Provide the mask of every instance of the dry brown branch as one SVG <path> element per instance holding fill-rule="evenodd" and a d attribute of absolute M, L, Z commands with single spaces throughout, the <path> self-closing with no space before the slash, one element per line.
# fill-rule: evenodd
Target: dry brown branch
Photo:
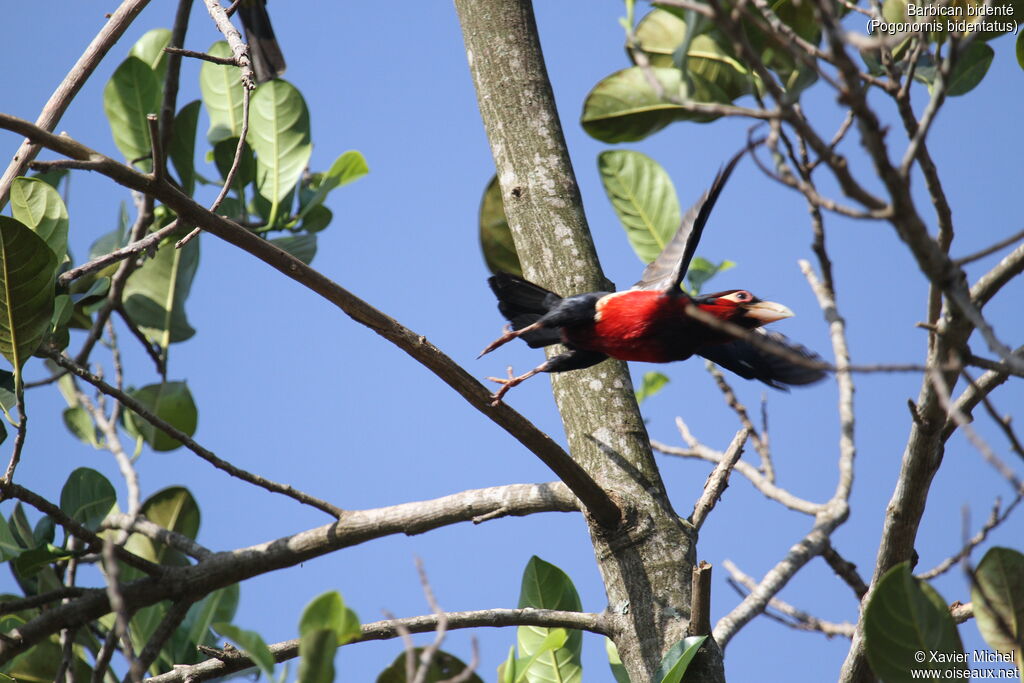
<path fill-rule="evenodd" d="M 207 9 L 217 28 L 227 41 L 235 60 L 235 64 L 241 69 L 241 80 L 244 88 L 248 90 L 255 88 L 256 83 L 254 74 L 252 69 L 251 60 L 247 44 L 243 40 L 241 35 L 231 22 L 224 9 L 217 0 L 204 0 Z"/>

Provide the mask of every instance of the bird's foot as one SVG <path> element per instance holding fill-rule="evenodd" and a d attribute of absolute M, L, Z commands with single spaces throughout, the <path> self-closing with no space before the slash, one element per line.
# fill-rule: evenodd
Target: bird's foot
<path fill-rule="evenodd" d="M 491 343 L 478 355 L 477 359 L 487 354 L 512 340 L 517 338 L 522 335 L 541 328 L 542 324 L 538 321 L 530 325 L 514 331 L 509 323 L 503 329 L 503 335 Z"/>
<path fill-rule="evenodd" d="M 502 398 L 512 387 L 516 386 L 526 379 L 530 375 L 524 375 L 518 377 L 514 376 L 512 367 L 508 365 L 506 378 L 488 377 L 486 379 L 496 383 L 502 385 L 500 389 L 491 396 L 491 406 L 495 407 L 502 403 Z"/>

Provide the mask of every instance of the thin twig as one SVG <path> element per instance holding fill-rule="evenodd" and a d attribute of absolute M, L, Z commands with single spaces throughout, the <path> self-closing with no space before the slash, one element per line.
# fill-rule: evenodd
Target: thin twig
<path fill-rule="evenodd" d="M 954 260 L 955 265 L 962 266 L 977 261 L 1019 241 L 1024 239 L 1024 229 L 982 250 Z"/>
<path fill-rule="evenodd" d="M 220 57 L 203 52 L 185 49 L 169 47 L 165 47 L 164 51 L 170 54 L 199 59 L 216 64 L 228 66 L 238 66 L 236 59 L 233 57 Z"/>
<path fill-rule="evenodd" d="M 189 436 L 157 416 L 131 396 L 110 385 L 61 354 L 54 353 L 48 356 L 56 363 L 118 401 L 155 427 L 180 443 L 213 466 L 226 472 L 230 475 L 275 493 L 285 495 L 301 503 L 317 508 L 337 518 L 343 514 L 343 510 L 327 502 L 286 485 L 275 482 L 237 467 L 218 457 L 212 452 L 198 444 Z"/>
<path fill-rule="evenodd" d="M 742 455 L 744 446 L 751 433 L 749 429 L 745 427 L 737 432 L 720 460 L 706 481 L 701 495 L 695 504 L 690 520 L 694 527 L 699 531 L 706 519 L 717 503 L 728 484 L 729 475 Z"/>
<path fill-rule="evenodd" d="M 241 70 L 241 78 L 244 89 L 255 89 L 256 82 L 252 68 L 248 45 L 244 42 L 240 33 L 232 24 L 219 0 L 203 0 L 218 29 L 226 39 L 232 51 L 237 65 Z"/>

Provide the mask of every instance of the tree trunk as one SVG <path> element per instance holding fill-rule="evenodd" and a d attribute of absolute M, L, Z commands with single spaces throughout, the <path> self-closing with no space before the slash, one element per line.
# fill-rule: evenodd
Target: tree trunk
<path fill-rule="evenodd" d="M 633 395 L 632 384 L 625 363 L 609 360 L 589 369 L 551 376 L 571 455 L 620 503 L 624 521 L 612 530 L 588 519 L 593 545 L 609 601 L 609 611 L 619 616 L 620 631 L 615 640 L 624 665 L 635 683 L 651 680 L 666 650 L 688 634 L 692 568 L 695 563 L 695 532 L 671 507 L 651 451 L 648 436 Z M 610 289 L 597 259 L 557 113 L 529 0 L 455 0 L 479 104 L 497 169 L 506 215 L 526 278 L 562 295 Z M 702 674 L 687 680 L 724 681 L 718 648 L 709 643 L 709 656 L 700 657 Z"/>

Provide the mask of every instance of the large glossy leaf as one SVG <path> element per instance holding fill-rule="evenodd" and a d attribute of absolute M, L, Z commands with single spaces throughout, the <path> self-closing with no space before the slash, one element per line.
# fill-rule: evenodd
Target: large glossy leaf
<path fill-rule="evenodd" d="M 250 128 L 247 140 L 257 156 L 257 172 L 256 187 L 261 196 L 271 202 L 272 207 L 268 222 L 274 224 L 282 203 L 294 189 L 309 159 L 311 151 L 309 114 L 302 96 L 296 88 L 284 80 L 274 79 L 259 86 L 253 94 L 250 109 Z"/>
<path fill-rule="evenodd" d="M 132 392 L 132 396 L 157 416 L 189 436 L 193 435 L 197 425 L 198 415 L 196 406 L 186 383 L 178 381 L 152 384 Z M 125 414 L 132 429 L 141 436 L 154 451 L 171 451 L 182 445 L 177 441 L 132 412 Z"/>
<path fill-rule="evenodd" d="M 656 67 L 674 67 L 673 53 L 683 40 L 686 30 L 686 24 L 683 19 L 668 11 L 661 9 L 653 9 L 639 21 L 634 32 L 634 39 L 636 47 L 645 53 L 651 66 Z"/>
<path fill-rule="evenodd" d="M 150 496 L 141 506 L 141 512 L 149 520 L 165 528 L 195 539 L 200 525 L 200 512 L 198 506 L 188 490 L 183 487 L 169 487 Z M 152 562 L 169 566 L 182 566 L 188 563 L 188 559 L 178 551 L 138 534 L 132 534 L 124 547 L 131 552 Z M 128 581 L 141 577 L 141 572 L 133 567 L 121 564 L 121 580 Z M 215 620 L 226 620 L 222 617 Z"/>
<path fill-rule="evenodd" d="M 585 100 L 581 122 L 586 132 L 596 139 L 610 143 L 638 141 L 677 120 L 710 121 L 716 116 L 689 113 L 677 102 L 684 101 L 680 71 L 674 68 L 651 68 L 650 73 L 660 85 L 660 93 L 653 88 L 644 69 L 633 67 L 615 73 L 602 80 L 592 89 Z M 697 73 L 691 73 L 694 90 L 688 99 L 698 102 L 729 102 L 730 98 L 725 92 Z"/>
<path fill-rule="evenodd" d="M 207 134 L 208 141 L 213 144 L 227 138 L 240 136 L 243 110 L 243 89 L 240 68 L 233 66 L 220 65 L 203 61 L 200 72 L 200 85 L 203 102 L 210 120 L 210 127 Z M 220 57 L 232 57 L 232 52 L 226 41 L 218 41 L 209 48 L 208 53 Z"/>
<path fill-rule="evenodd" d="M 188 323 L 184 307 L 199 261 L 199 239 L 194 239 L 180 249 L 176 249 L 172 238 L 162 243 L 154 258 L 148 260 L 128 278 L 124 292 L 124 306 L 129 317 L 146 335 L 149 339 L 163 347 L 169 344 L 186 340 L 193 336 L 195 331 Z"/>
<path fill-rule="evenodd" d="M 69 476 L 61 492 L 60 505 L 62 511 L 90 530 L 96 531 L 116 502 L 116 492 L 110 482 L 100 473 L 89 468 L 82 467 L 74 470 Z"/>
<path fill-rule="evenodd" d="M 361 633 L 358 620 L 353 612 L 345 606 L 344 601 L 338 592 L 332 591 L 318 596 L 307 605 L 301 617 L 299 626 L 300 640 L 299 650 L 300 658 L 298 677 L 299 683 L 333 683 L 334 679 L 333 657 L 337 647 L 358 637 Z"/>
<path fill-rule="evenodd" d="M 630 150 L 609 150 L 601 153 L 598 158 L 598 167 L 605 190 L 625 230 L 635 252 L 644 264 L 654 261 L 663 248 L 672 238 L 681 223 L 681 212 L 675 189 L 667 173 L 657 162 L 642 153 Z"/>
<path fill-rule="evenodd" d="M 98 435 L 97 428 L 87 410 L 82 406 L 68 407 L 63 411 L 62 416 L 63 421 L 67 429 L 78 439 L 96 448 L 100 448 L 100 439 Z"/>
<path fill-rule="evenodd" d="M 274 657 L 262 637 L 257 632 L 243 629 L 228 623 L 217 623 L 212 626 L 218 633 L 234 642 L 257 666 L 268 678 L 268 680 L 272 680 L 274 665 Z"/>
<path fill-rule="evenodd" d="M 570 578 L 559 568 L 534 556 L 528 562 L 523 574 L 519 606 L 572 611 L 581 611 L 582 607 L 579 596 Z M 578 631 L 570 631 L 565 646 L 546 653 L 536 659 L 527 674 L 527 680 L 533 683 L 552 681 L 564 683 L 579 683 L 582 679 L 582 668 L 580 660 L 582 645 L 582 634 Z M 520 658 L 526 658 L 542 650 L 552 629 L 532 626 L 521 626 L 516 630 Z"/>
<path fill-rule="evenodd" d="M 201 102 L 196 99 L 181 108 L 174 119 L 173 134 L 168 152 L 177 174 L 184 192 L 191 196 L 194 192 L 196 176 L 194 165 L 195 146 Z"/>
<path fill-rule="evenodd" d="M 317 238 L 315 234 L 307 233 L 300 233 L 302 234 L 290 235 L 270 240 L 270 242 L 277 246 L 308 265 L 312 262 L 317 250 Z"/>
<path fill-rule="evenodd" d="M 230 137 L 215 144 L 213 152 L 215 163 L 222 179 L 226 180 L 229 172 L 234 162 L 238 141 L 238 137 Z M 243 188 L 254 181 L 256 176 L 255 158 L 249 145 L 244 144 L 232 187 L 241 194 L 240 188 Z"/>
<path fill-rule="evenodd" d="M 36 349 L 50 325 L 54 296 L 54 280 L 57 264 L 56 257 L 45 241 L 18 220 L 0 215 L 0 351 L 17 372 Z"/>
<path fill-rule="evenodd" d="M 994 547 L 987 551 L 975 571 L 976 584 L 972 585 L 971 596 L 978 628 L 985 640 L 993 649 L 1003 653 L 1010 653 L 1019 671 L 1024 671 L 1024 657 L 1021 652 L 1024 641 L 1024 555 L 1010 548 Z"/>
<path fill-rule="evenodd" d="M 449 680 L 463 672 L 467 665 L 457 657 L 442 650 L 438 650 L 434 654 L 428 671 L 424 679 L 424 683 L 438 683 Z M 406 654 L 403 650 L 396 658 L 376 679 L 376 683 L 409 683 L 405 671 Z M 464 679 L 467 683 L 483 683 L 482 679 L 474 673 L 471 673 L 468 678 Z M 417 661 L 425 648 L 414 648 Z"/>
<path fill-rule="evenodd" d="M 49 184 L 38 178 L 19 177 L 14 179 L 10 192 L 10 201 L 13 218 L 20 221 L 38 234 L 53 251 L 58 263 L 63 262 L 67 253 L 68 215 L 65 205 L 58 192 Z"/>
<path fill-rule="evenodd" d="M 690 636 L 678 642 L 670 648 L 663 658 L 658 671 L 653 679 L 661 683 L 680 683 L 690 664 L 708 636 Z"/>
<path fill-rule="evenodd" d="M 947 92 L 948 96 L 958 96 L 963 95 L 971 91 L 981 82 L 988 70 L 994 57 L 994 50 L 986 43 L 975 41 L 968 46 L 957 62 L 950 76 Z"/>
<path fill-rule="evenodd" d="M 505 272 L 522 276 L 522 270 L 504 210 L 500 187 L 496 174 L 488 184 L 482 198 L 479 214 L 479 238 L 486 265 L 492 273 Z"/>
<path fill-rule="evenodd" d="M 931 586 L 913 576 L 908 563 L 904 562 L 890 569 L 881 579 L 865 610 L 864 618 L 867 656 L 875 674 L 887 682 L 899 682 L 911 680 L 911 670 L 928 671 L 937 680 L 960 678 L 967 668 L 965 662 L 933 661 L 926 653 L 935 652 L 952 655 L 963 652 L 963 645 L 946 603 Z"/>
<path fill-rule="evenodd" d="M 104 90 L 104 109 L 110 124 L 115 144 L 129 162 L 151 154 L 151 144 L 147 116 L 158 111 L 160 105 L 161 89 L 160 83 L 152 68 L 136 57 L 128 57 L 115 71 Z M 138 162 L 139 167 L 148 172 L 152 167 L 149 159 Z"/>
<path fill-rule="evenodd" d="M 612 640 L 606 637 L 605 640 L 605 645 L 610 667 L 616 683 L 630 683 L 630 679 L 626 670 L 622 662 L 616 646 Z"/>
<path fill-rule="evenodd" d="M 162 84 L 166 76 L 168 65 L 167 54 L 164 50 L 170 43 L 172 36 L 171 31 L 165 28 L 156 28 L 145 33 L 133 46 L 129 51 L 129 55 L 138 58 L 154 71 L 162 88 Z"/>

